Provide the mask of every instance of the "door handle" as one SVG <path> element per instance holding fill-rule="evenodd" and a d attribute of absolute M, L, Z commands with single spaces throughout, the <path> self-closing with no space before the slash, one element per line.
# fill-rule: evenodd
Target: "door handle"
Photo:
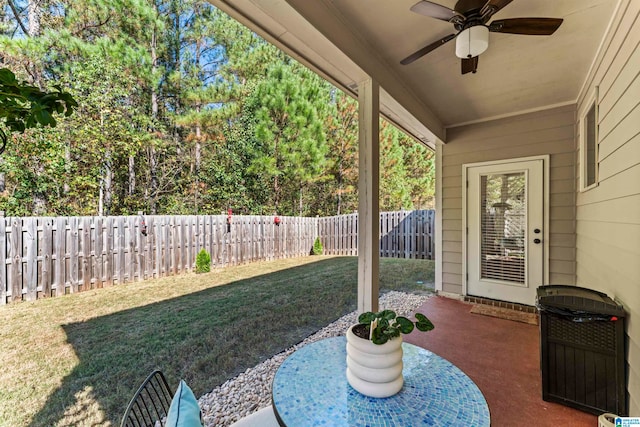
<path fill-rule="evenodd" d="M 536 244 L 540 244 L 541 243 L 541 239 L 536 238 L 537 239 L 535 239 L 532 241 Z"/>

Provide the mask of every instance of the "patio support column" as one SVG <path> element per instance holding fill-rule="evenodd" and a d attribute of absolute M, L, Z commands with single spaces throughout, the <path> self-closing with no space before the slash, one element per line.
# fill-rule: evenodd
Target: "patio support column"
<path fill-rule="evenodd" d="M 358 191 L 358 312 L 378 311 L 379 285 L 379 111 L 379 83 L 370 78 L 359 84 L 358 91 L 359 113 L 359 168 Z"/>
<path fill-rule="evenodd" d="M 443 291 L 442 262 L 443 257 L 442 256 L 442 169 L 443 143 L 439 141 L 436 141 L 435 160 L 435 182 L 436 186 L 435 191 L 435 289 L 438 293 Z"/>

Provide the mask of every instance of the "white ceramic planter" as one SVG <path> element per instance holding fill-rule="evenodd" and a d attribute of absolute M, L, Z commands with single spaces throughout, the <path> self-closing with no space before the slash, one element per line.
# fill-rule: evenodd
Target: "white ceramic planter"
<path fill-rule="evenodd" d="M 399 392 L 403 387 L 402 367 L 402 336 L 395 338 L 382 345 L 378 345 L 357 336 L 352 332 L 353 325 L 347 332 L 347 368 L 346 373 L 349 384 L 357 391 L 367 396 L 378 398 L 389 397 Z"/>

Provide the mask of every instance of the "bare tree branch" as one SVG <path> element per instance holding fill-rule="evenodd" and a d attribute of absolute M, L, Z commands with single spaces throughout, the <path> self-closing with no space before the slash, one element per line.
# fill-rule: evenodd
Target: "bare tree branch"
<path fill-rule="evenodd" d="M 92 24 L 88 24 L 84 25 L 73 32 L 74 37 L 75 36 L 79 36 L 83 34 L 82 33 L 88 30 L 96 28 L 99 28 L 107 24 L 111 19 L 111 15 L 109 15 L 102 21 L 98 20 L 96 23 Z"/>
<path fill-rule="evenodd" d="M 13 1 L 14 0 L 7 0 L 10 7 L 16 19 L 16 20 L 21 28 L 23 30 L 24 34 L 28 36 L 29 34 L 28 30 L 20 18 L 19 13 Z"/>

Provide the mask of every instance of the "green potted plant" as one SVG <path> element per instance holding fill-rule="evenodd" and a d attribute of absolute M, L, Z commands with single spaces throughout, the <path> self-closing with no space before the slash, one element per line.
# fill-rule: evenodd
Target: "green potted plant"
<path fill-rule="evenodd" d="M 426 332 L 434 329 L 434 325 L 423 313 L 415 313 L 416 322 L 413 322 L 407 318 L 402 316 L 397 316 L 395 312 L 391 310 L 384 310 L 376 313 L 370 312 L 362 313 L 358 319 L 358 324 L 354 326 L 354 333 L 361 338 L 369 339 L 375 344 L 381 345 L 385 343 L 389 340 L 400 336 L 400 334 L 409 334 L 416 328 L 421 331 Z"/>
<path fill-rule="evenodd" d="M 372 397 L 380 398 L 392 396 L 400 391 L 404 383 L 402 372 L 402 334 L 407 334 L 416 329 L 425 332 L 435 329 L 433 323 L 422 313 L 415 313 L 415 321 L 398 315 L 393 310 L 384 310 L 376 313 L 368 312 L 359 315 L 358 324 L 352 326 L 347 332 L 347 380 L 354 389 L 363 394 Z"/>

